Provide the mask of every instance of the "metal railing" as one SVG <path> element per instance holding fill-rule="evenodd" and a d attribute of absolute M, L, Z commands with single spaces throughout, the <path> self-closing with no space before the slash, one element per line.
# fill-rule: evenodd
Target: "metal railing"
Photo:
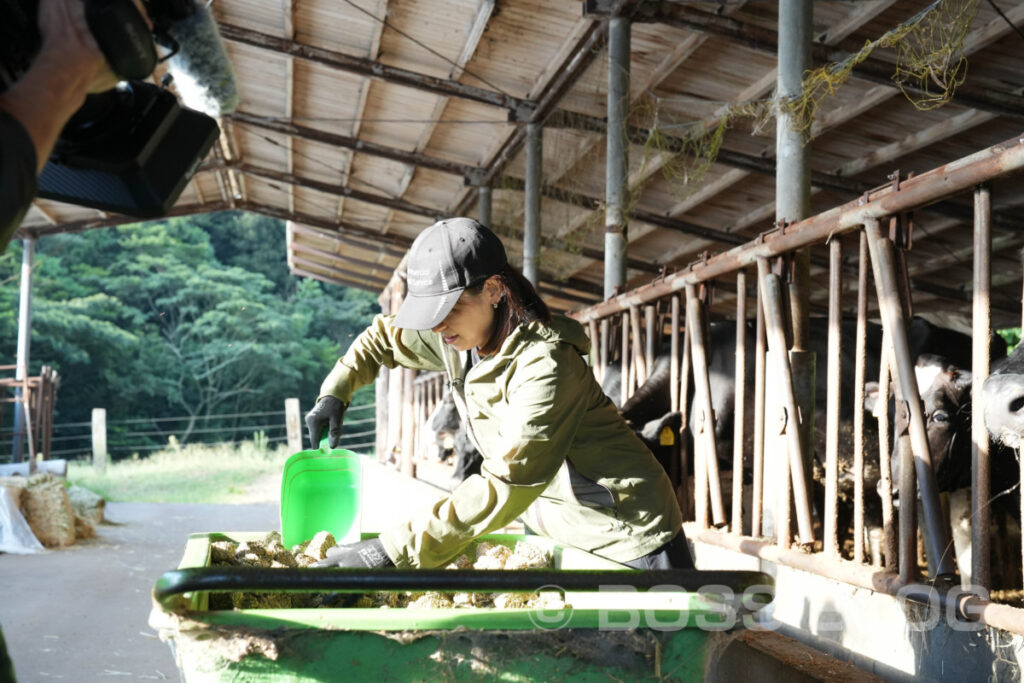
<path fill-rule="evenodd" d="M 180 444 L 205 444 L 209 445 L 259 440 L 267 444 L 287 443 L 288 439 L 285 410 L 218 414 L 199 416 L 170 416 L 155 418 L 136 418 L 106 421 L 106 449 L 115 459 L 136 453 L 145 454 L 167 448 L 172 438 Z M 42 454 L 44 458 L 72 459 L 91 456 L 93 448 L 93 421 L 53 424 L 49 448 Z M 350 407 L 346 412 L 343 432 L 339 447 L 359 452 L 372 453 L 375 447 L 376 421 L 374 404 Z M 11 434 L 0 434 L 0 448 L 9 453 Z M 307 446 L 304 425 L 302 431 L 303 448 Z"/>
<path fill-rule="evenodd" d="M 976 388 L 988 373 L 990 212 L 989 190 L 978 186 L 1024 168 L 1024 139 L 1013 139 L 920 175 L 890 183 L 855 200 L 797 223 L 781 226 L 729 251 L 703 258 L 683 270 L 573 314 L 588 328 L 594 346 L 593 366 L 599 380 L 613 363 L 621 364 L 623 399 L 642 384 L 666 322 L 671 336 L 671 410 L 683 412 L 683 432 L 694 422 L 692 477 L 679 490 L 684 517 L 692 521 L 691 538 L 892 595 L 918 580 L 918 526 L 913 503 L 894 511 L 889 466 L 890 440 L 901 452 L 901 498 L 912 502 L 918 489 L 924 513 L 921 526 L 932 580 L 956 570 L 949 548 L 949 526 L 942 515 L 907 329 L 911 302 L 902 255 L 881 226 L 887 220 L 897 231 L 907 213 L 957 194 L 975 193 L 973 376 Z M 787 332 L 785 283 L 780 276 L 782 257 L 801 249 L 828 244 L 828 260 L 817 264 L 828 271 L 828 341 L 824 502 L 815 528 L 806 470 L 809 435 L 796 384 L 801 378 L 791 365 Z M 719 456 L 709 380 L 707 325 L 710 285 L 733 281 L 735 294 L 737 411 L 753 405 L 753 446 L 747 451 L 747 421 L 742 413 L 734 421 L 731 486 L 724 488 Z M 842 287 L 848 266 L 843 266 L 844 235 L 855 235 L 858 244 L 855 360 L 853 400 L 853 549 L 847 552 L 839 545 L 838 510 L 840 370 L 842 339 Z M 975 431 L 973 544 L 977 558 L 972 578 L 978 594 L 960 593 L 954 608 L 961 617 L 1024 634 L 1024 610 L 988 601 L 988 434 Z M 867 267 L 872 270 L 882 331 L 878 400 L 885 406 L 891 389 L 901 416 L 894 438 L 885 409 L 879 416 L 879 493 L 865 490 L 864 459 L 874 448 L 864 440 L 865 343 L 868 311 Z M 880 567 L 869 563 L 864 542 L 865 500 L 875 494 L 882 509 L 883 561 Z M 753 397 L 746 400 L 749 380 L 745 372 L 748 276 L 756 282 Z M 743 462 L 749 462 L 750 496 L 744 516 Z M 690 454 L 684 447 L 678 455 L 684 478 L 690 469 Z M 973 402 L 973 428 L 984 424 L 980 401 Z M 724 493 L 731 494 L 732 507 L 726 507 Z M 641 333 L 641 311 L 647 325 Z"/>

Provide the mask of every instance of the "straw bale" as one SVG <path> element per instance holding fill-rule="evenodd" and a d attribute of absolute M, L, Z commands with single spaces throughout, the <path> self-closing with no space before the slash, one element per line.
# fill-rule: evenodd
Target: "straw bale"
<path fill-rule="evenodd" d="M 78 540 L 96 537 L 96 532 L 92 520 L 75 513 L 75 535 Z"/>
<path fill-rule="evenodd" d="M 105 499 L 101 496 L 88 489 L 73 484 L 67 490 L 68 496 L 74 509 L 75 514 L 88 520 L 93 525 L 101 524 L 104 520 Z"/>
<path fill-rule="evenodd" d="M 25 517 L 38 540 L 46 547 L 62 547 L 75 543 L 75 518 L 73 509 L 64 486 L 63 480 L 48 473 L 41 473 L 29 477 L 25 497 Z"/>
<path fill-rule="evenodd" d="M 323 530 L 314 535 L 307 546 L 302 553 L 316 560 L 321 560 L 325 558 L 328 549 L 337 545 L 335 538 L 330 532 Z"/>

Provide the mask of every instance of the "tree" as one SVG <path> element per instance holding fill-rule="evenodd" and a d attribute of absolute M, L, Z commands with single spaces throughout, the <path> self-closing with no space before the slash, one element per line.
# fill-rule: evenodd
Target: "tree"
<path fill-rule="evenodd" d="M 174 219 L 44 238 L 38 243 L 35 274 L 32 373 L 43 363 L 55 366 L 63 377 L 58 399 L 58 422 L 87 421 L 92 407 L 107 407 L 109 421 L 189 415 L 188 433 L 193 433 L 200 419 L 218 414 L 277 410 L 286 396 L 299 396 L 307 407 L 313 404 L 324 376 L 377 310 L 375 295 L 290 276 L 285 261 L 284 232 L 282 222 L 228 211 L 199 218 Z M 0 354 L 13 360 L 16 340 L 20 245 L 14 244 L 0 260 Z M 361 400 L 372 399 L 372 391 L 361 393 Z"/>

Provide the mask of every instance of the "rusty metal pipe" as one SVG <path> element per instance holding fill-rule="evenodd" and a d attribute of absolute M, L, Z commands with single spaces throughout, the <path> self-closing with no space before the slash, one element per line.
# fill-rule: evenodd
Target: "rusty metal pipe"
<path fill-rule="evenodd" d="M 644 309 L 645 337 L 645 375 L 649 376 L 653 370 L 655 358 L 657 352 L 656 348 L 659 340 L 655 328 L 655 306 L 651 305 L 647 305 Z"/>
<path fill-rule="evenodd" d="M 897 401 L 905 400 L 910 416 L 910 435 L 920 496 L 923 506 L 928 556 L 934 560 L 936 575 L 952 574 L 955 569 L 949 546 L 949 530 L 943 519 L 925 426 L 923 411 L 907 334 L 907 324 L 901 303 L 896 299 L 898 292 L 892 243 L 882 235 L 878 220 L 870 219 L 865 222 L 864 229 L 867 236 L 883 325 L 889 333 L 899 381 L 897 385 Z M 908 499 L 903 508 L 913 504 Z"/>
<path fill-rule="evenodd" d="M 600 353 L 599 348 L 598 324 L 596 320 L 592 320 L 587 322 L 587 330 L 590 343 L 590 355 L 591 369 L 597 382 L 600 384 L 602 377 L 599 357 Z"/>
<path fill-rule="evenodd" d="M 839 555 L 837 519 L 839 448 L 839 424 L 841 393 L 840 359 L 842 339 L 842 244 L 840 235 L 830 240 L 829 249 L 830 264 L 829 281 L 827 367 L 827 393 L 826 416 L 827 423 L 826 444 L 824 534 L 823 547 L 826 554 L 833 557 Z"/>
<path fill-rule="evenodd" d="M 898 533 L 895 525 L 892 495 L 892 477 L 891 462 L 892 444 L 890 436 L 890 425 L 888 409 L 888 403 L 891 385 L 890 379 L 889 346 L 887 337 L 883 330 L 882 341 L 882 350 L 879 375 L 878 406 L 877 410 L 880 469 L 882 488 L 883 536 L 884 540 L 885 566 L 888 571 L 898 571 Z M 866 236 L 861 232 L 862 251 L 866 251 Z M 865 257 L 863 263 L 868 262 Z"/>
<path fill-rule="evenodd" d="M 867 320 L 866 322 L 867 298 L 867 278 L 866 274 L 867 248 L 865 238 L 862 231 L 858 236 L 859 243 L 856 328 L 855 337 L 855 364 L 853 404 L 854 454 L 854 467 L 862 474 L 864 463 L 864 412 Z M 864 511 L 863 488 L 863 476 L 857 485 L 860 490 L 855 492 L 855 514 L 859 519 L 860 528 L 863 528 Z M 888 469 L 887 454 L 879 456 L 881 470 Z M 858 552 L 855 546 L 855 561 L 863 561 L 863 548 Z M 891 489 L 889 489 L 889 513 L 891 517 Z M 883 493 L 883 521 L 885 517 L 885 493 Z"/>
<path fill-rule="evenodd" d="M 971 573 L 972 583 L 986 588 L 990 587 L 990 545 L 989 526 L 991 514 L 989 505 L 990 483 L 989 433 L 985 424 L 982 386 L 990 371 L 989 345 L 990 327 L 991 258 L 991 202 L 990 191 L 987 187 L 977 188 L 974 194 L 974 215 L 973 309 L 972 332 L 973 337 L 972 360 L 972 524 Z"/>
<path fill-rule="evenodd" d="M 591 318 L 601 318 L 660 298 L 691 285 L 723 276 L 740 268 L 754 264 L 759 258 L 766 258 L 825 241 L 834 235 L 857 229 L 868 220 L 881 218 L 920 207 L 959 193 L 983 182 L 1024 168 L 1024 137 L 1011 139 L 917 176 L 901 181 L 898 190 L 887 188 L 867 201 L 862 197 L 789 226 L 783 231 L 776 231 L 708 259 L 654 283 L 649 284 L 574 313 L 573 317 L 583 322 Z"/>
<path fill-rule="evenodd" d="M 914 465 L 913 451 L 908 434 L 902 434 L 896 436 L 896 450 L 900 465 L 899 480 L 901 503 L 899 515 L 899 575 L 904 583 L 913 581 L 917 575 L 917 509 L 917 482 L 914 475 Z"/>
<path fill-rule="evenodd" d="M 754 438 L 752 472 L 752 520 L 751 535 L 756 537 L 761 535 L 764 449 L 765 431 L 765 345 L 765 324 L 760 287 L 755 287 L 756 293 L 755 372 L 754 417 Z"/>
<path fill-rule="evenodd" d="M 632 391 L 630 384 L 630 370 L 629 355 L 630 351 L 629 340 L 629 312 L 627 311 L 621 315 L 621 354 L 620 358 L 621 366 L 621 390 L 620 392 L 621 404 L 625 404 L 629 397 Z"/>
<path fill-rule="evenodd" d="M 680 378 L 680 303 L 678 295 L 673 295 L 671 299 L 671 342 L 670 351 L 671 355 L 670 364 L 670 411 L 675 412 L 680 412 L 680 388 L 679 384 Z"/>
<path fill-rule="evenodd" d="M 718 465 L 715 429 L 715 418 L 712 404 L 706 352 L 705 328 L 702 312 L 703 304 L 698 300 L 694 287 L 688 287 L 686 291 L 687 299 L 687 319 L 693 364 L 695 388 L 695 403 L 701 417 L 699 430 L 703 433 L 705 447 L 697 458 L 702 464 L 712 510 L 712 521 L 716 526 L 725 523 L 725 516 Z M 698 504 L 703 508 L 703 504 L 698 498 Z"/>
<path fill-rule="evenodd" d="M 609 361 L 608 354 L 610 343 L 610 320 L 606 318 L 600 321 L 600 336 L 599 355 L 598 355 L 601 379 L 602 383 L 609 366 L 608 361 Z"/>
<path fill-rule="evenodd" d="M 638 307 L 632 307 L 630 310 L 630 326 L 632 337 L 632 344 L 631 342 L 633 360 L 631 373 L 630 390 L 630 396 L 638 388 L 644 384 L 647 376 L 646 365 L 644 358 L 644 348 L 643 339 L 640 329 L 640 312 Z"/>
<path fill-rule="evenodd" d="M 680 374 L 680 383 L 679 387 L 681 420 L 680 435 L 680 465 L 683 484 L 680 490 L 680 505 L 685 518 L 689 511 L 693 498 L 690 494 L 690 488 L 687 481 L 690 460 L 693 459 L 696 474 L 696 459 L 689 449 L 689 445 L 694 441 L 692 437 L 687 441 L 686 435 L 689 430 L 689 382 L 691 362 L 690 336 L 688 327 L 685 327 L 682 341 L 683 351 Z M 676 295 L 676 308 L 679 308 L 678 295 Z"/>
<path fill-rule="evenodd" d="M 734 385 L 735 389 L 734 408 L 733 465 L 732 494 L 732 522 L 731 529 L 734 534 L 741 534 L 743 523 L 742 507 L 743 491 L 743 462 L 745 435 L 745 405 L 746 383 L 745 371 L 746 363 L 746 300 L 747 296 L 746 273 L 741 269 L 736 275 L 736 340 Z"/>
<path fill-rule="evenodd" d="M 679 317 L 679 306 L 678 297 L 674 296 L 671 303 L 670 322 L 670 411 L 679 413 L 679 346 L 680 342 Z M 685 486 L 685 472 L 680 469 L 680 458 L 683 445 L 683 432 L 685 426 L 681 425 L 679 434 L 675 434 L 675 444 L 671 454 L 671 458 L 668 473 L 673 484 L 680 482 Z"/>
<path fill-rule="evenodd" d="M 783 318 L 781 286 L 778 276 L 770 274 L 767 261 L 763 259 L 758 261 L 759 283 L 765 294 L 764 301 L 767 305 L 765 317 L 770 351 L 775 351 L 776 366 L 780 376 L 780 389 L 783 395 L 783 404 L 788 413 L 786 429 L 794 499 L 797 515 L 798 533 L 801 543 L 808 544 L 814 541 L 807 484 L 804 474 L 802 440 L 798 426 L 800 419 L 795 396 L 784 330 L 781 322 Z"/>

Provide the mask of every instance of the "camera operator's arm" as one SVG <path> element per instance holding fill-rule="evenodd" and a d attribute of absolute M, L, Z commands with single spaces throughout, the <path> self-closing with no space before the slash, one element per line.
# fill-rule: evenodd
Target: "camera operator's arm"
<path fill-rule="evenodd" d="M 117 83 L 88 28 L 82 0 L 41 0 L 39 8 L 39 25 L 43 40 L 40 52 L 23 77 L 0 97 L 0 250 L 6 247 L 12 233 L 17 228 L 35 195 L 36 177 L 45 164 L 65 123 L 83 103 L 87 94 L 109 89 Z"/>

